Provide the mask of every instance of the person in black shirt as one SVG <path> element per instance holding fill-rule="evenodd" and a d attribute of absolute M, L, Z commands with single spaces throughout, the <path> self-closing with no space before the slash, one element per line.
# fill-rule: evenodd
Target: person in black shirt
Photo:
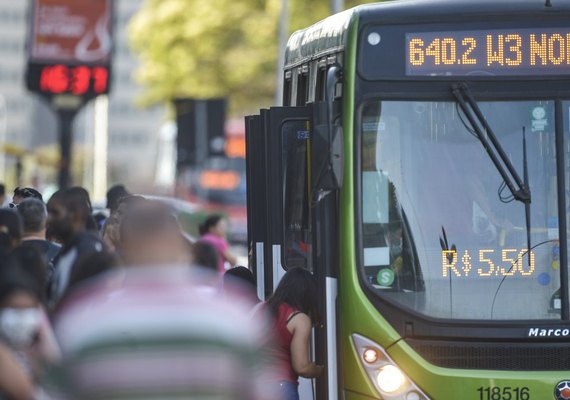
<path fill-rule="evenodd" d="M 91 254 L 103 251 L 104 246 L 96 231 L 89 230 L 87 222 L 91 218 L 91 205 L 85 194 L 85 190 L 78 190 L 78 188 L 69 188 L 55 193 L 47 203 L 48 217 L 48 224 L 54 236 L 62 241 L 63 247 L 54 261 L 55 271 L 50 283 L 49 304 L 55 306 L 67 288 L 71 274 L 81 259 Z"/>
<path fill-rule="evenodd" d="M 23 229 L 22 246 L 27 246 L 36 248 L 40 253 L 45 255 L 48 263 L 48 269 L 47 273 L 48 281 L 50 281 L 55 269 L 54 261 L 62 247 L 59 244 L 46 240 L 46 228 L 47 212 L 46 207 L 43 202 L 35 198 L 27 198 L 19 204 L 17 209 L 23 221 Z"/>

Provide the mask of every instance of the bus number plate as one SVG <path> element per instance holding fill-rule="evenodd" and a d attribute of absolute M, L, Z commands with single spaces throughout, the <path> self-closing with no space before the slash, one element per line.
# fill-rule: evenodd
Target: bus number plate
<path fill-rule="evenodd" d="M 476 390 L 479 394 L 478 400 L 531 400 L 530 391 L 529 387 L 506 387 L 493 386 L 489 387 L 480 387 Z"/>

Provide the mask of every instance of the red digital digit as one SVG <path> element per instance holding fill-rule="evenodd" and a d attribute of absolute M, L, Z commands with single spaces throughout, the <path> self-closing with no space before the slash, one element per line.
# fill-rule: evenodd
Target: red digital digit
<path fill-rule="evenodd" d="M 94 67 L 92 73 L 92 75 L 94 80 L 94 84 L 93 89 L 95 93 L 99 94 L 107 92 L 108 80 L 108 70 L 103 67 Z"/>
<path fill-rule="evenodd" d="M 49 73 L 49 79 L 47 85 L 48 91 L 51 91 L 53 93 L 62 93 L 68 90 L 69 84 L 69 70 L 67 66 L 61 65 L 56 65 L 52 67 Z M 50 68 L 49 66 L 45 68 Z"/>
<path fill-rule="evenodd" d="M 72 73 L 73 77 L 72 85 L 71 90 L 73 94 L 79 95 L 83 95 L 88 91 L 90 83 L 90 68 L 85 66 L 80 66 L 75 68 L 74 68 Z"/>
<path fill-rule="evenodd" d="M 41 72 L 40 81 L 40 90 L 44 92 L 46 92 L 50 91 L 51 68 L 52 67 L 44 67 Z"/>

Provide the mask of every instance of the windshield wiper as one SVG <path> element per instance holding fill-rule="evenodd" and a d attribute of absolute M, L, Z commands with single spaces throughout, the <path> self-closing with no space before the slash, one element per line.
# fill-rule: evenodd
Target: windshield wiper
<path fill-rule="evenodd" d="M 525 204 L 530 204 L 531 200 L 531 195 L 528 183 L 522 180 L 515 169 L 490 126 L 483 115 L 476 101 L 473 97 L 468 86 L 464 83 L 452 84 L 452 92 L 457 101 L 472 127 L 477 137 L 509 189 L 515 200 L 521 201 Z M 524 160 L 526 171 L 526 154 Z"/>
<path fill-rule="evenodd" d="M 465 115 L 468 119 L 477 137 L 483 146 L 502 178 L 505 184 L 509 189 L 514 199 L 523 202 L 525 206 L 525 218 L 528 259 L 529 267 L 531 262 L 531 257 L 530 253 L 531 245 L 531 215 L 530 210 L 531 196 L 528 179 L 528 170 L 525 129 L 523 125 L 523 168 L 524 180 L 521 179 L 484 116 L 480 109 L 469 88 L 466 83 L 452 84 L 452 91 Z M 510 175 L 510 177 L 504 167 L 505 165 Z M 486 139 L 489 138 L 491 143 Z"/>
<path fill-rule="evenodd" d="M 525 207 L 525 219 L 526 225 L 527 247 L 528 252 L 527 257 L 529 267 L 531 264 L 531 234 L 530 236 L 531 228 L 531 224 L 530 201 L 530 191 L 528 194 L 528 201 L 524 201 Z M 523 172 L 524 186 L 527 190 L 531 190 L 529 189 L 528 166 L 527 157 L 526 138 L 525 129 L 524 125 L 522 129 L 523 139 Z"/>

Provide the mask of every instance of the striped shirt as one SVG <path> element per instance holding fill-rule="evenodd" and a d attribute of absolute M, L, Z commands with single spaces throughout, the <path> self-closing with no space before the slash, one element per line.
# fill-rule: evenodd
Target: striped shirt
<path fill-rule="evenodd" d="M 238 299 L 219 296 L 216 291 L 204 286 L 188 267 L 160 267 L 150 268 L 130 268 L 119 273 L 112 273 L 74 294 L 63 306 L 55 324 L 56 334 L 62 348 L 63 362 L 51 370 L 49 386 L 54 398 L 85 399 L 276 399 L 266 383 L 270 382 L 267 355 L 262 348 L 267 330 L 265 322 L 251 317 L 249 304 Z"/>

